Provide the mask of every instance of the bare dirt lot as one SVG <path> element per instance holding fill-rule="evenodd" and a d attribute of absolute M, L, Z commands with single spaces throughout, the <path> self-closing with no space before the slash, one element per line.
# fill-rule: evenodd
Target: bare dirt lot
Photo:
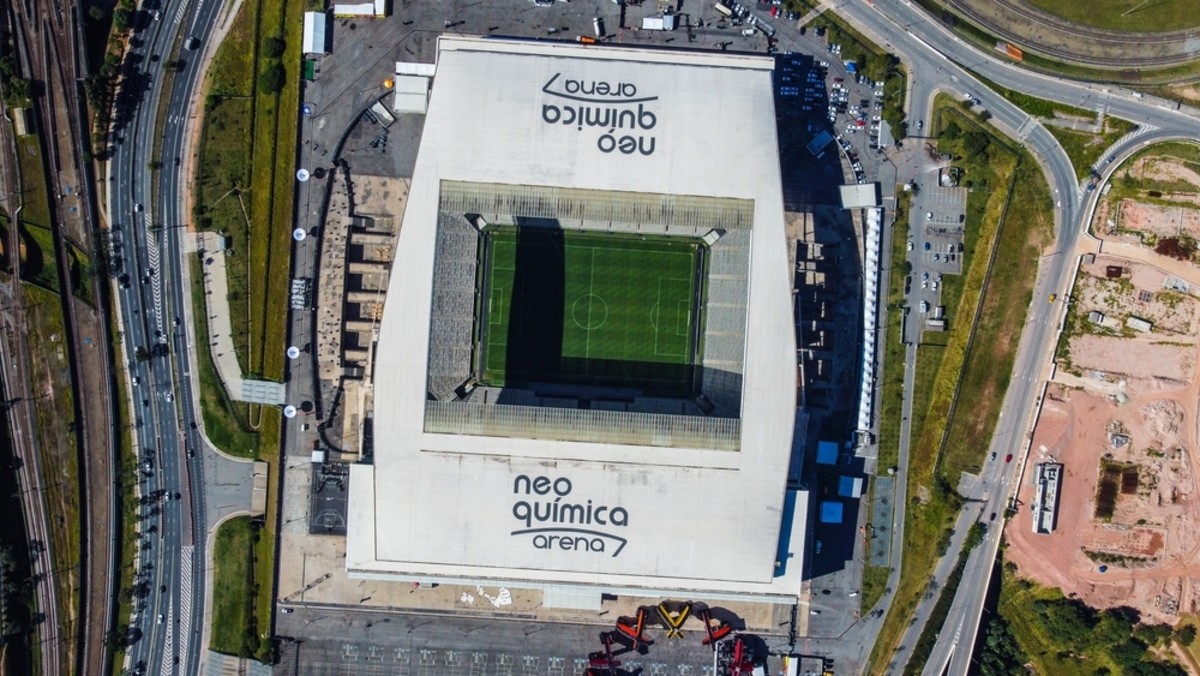
<path fill-rule="evenodd" d="M 1200 607 L 1200 504 L 1196 491 L 1200 382 L 1194 377 L 1200 326 L 1197 299 L 1162 287 L 1168 275 L 1149 265 L 1100 255 L 1094 263 L 1083 266 L 1072 298 L 1083 317 L 1095 309 L 1116 320 L 1104 326 L 1084 320 L 1070 342 L 1071 370 L 1083 376 L 1051 383 L 1035 432 L 1030 458 L 1019 494 L 1022 506 L 1007 526 L 1008 556 L 1023 574 L 1101 608 L 1124 605 L 1140 609 L 1146 621 L 1176 622 L 1180 613 L 1195 613 Z M 1051 535 L 1034 534 L 1030 506 L 1034 500 L 1034 464 L 1052 459 L 1065 464 L 1057 528 Z M 1132 315 L 1155 323 L 1151 332 L 1138 332 L 1123 323 Z M 1113 265 L 1122 267 L 1121 277 L 1105 278 L 1106 270 Z"/>

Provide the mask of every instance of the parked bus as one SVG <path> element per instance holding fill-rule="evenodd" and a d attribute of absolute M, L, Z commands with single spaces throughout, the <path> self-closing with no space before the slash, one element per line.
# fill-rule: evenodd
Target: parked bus
<path fill-rule="evenodd" d="M 720 2 L 714 3 L 714 9 L 724 16 L 728 18 L 732 18 L 733 14 L 732 10 L 727 6 Z"/>

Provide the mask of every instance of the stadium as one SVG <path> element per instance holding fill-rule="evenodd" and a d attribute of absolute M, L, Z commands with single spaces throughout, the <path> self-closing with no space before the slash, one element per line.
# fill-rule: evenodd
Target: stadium
<path fill-rule="evenodd" d="M 546 606 L 599 607 L 601 595 L 670 596 L 791 602 L 799 595 L 808 497 L 787 487 L 796 415 L 795 342 L 769 57 L 443 36 L 373 361 L 374 459 L 350 468 L 347 568 L 352 578 L 500 585 L 543 590 Z"/>

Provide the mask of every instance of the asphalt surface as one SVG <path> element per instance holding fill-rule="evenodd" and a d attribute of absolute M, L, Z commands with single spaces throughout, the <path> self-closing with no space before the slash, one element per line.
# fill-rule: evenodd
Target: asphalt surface
<path fill-rule="evenodd" d="M 181 281 L 180 241 L 187 215 L 178 212 L 182 203 L 179 163 L 192 93 L 199 80 L 198 52 L 182 50 L 183 66 L 175 72 L 170 92 L 162 92 L 168 63 L 180 35 L 206 38 L 221 4 L 215 0 L 195 0 L 186 4 L 172 3 L 140 13 L 133 47 L 136 75 L 126 78 L 122 98 L 130 108 L 128 125 L 115 133 L 115 150 L 109 164 L 109 217 L 115 241 L 120 242 L 128 284 L 121 284 L 118 296 L 133 399 L 142 495 L 161 496 L 140 508 L 142 541 L 138 573 L 144 594 L 131 621 L 127 665 L 132 671 L 158 674 L 197 673 L 201 648 L 204 570 L 204 495 L 202 488 L 201 452 L 189 458 L 188 449 L 201 449 L 185 351 L 192 349 L 190 327 L 178 322 L 188 297 Z M 154 154 L 158 123 L 158 101 L 168 95 L 158 157 Z M 159 160 L 157 195 L 151 195 L 151 161 Z M 165 351 L 145 359 L 136 356 L 156 349 Z M 125 98 L 136 87 L 142 92 Z"/>

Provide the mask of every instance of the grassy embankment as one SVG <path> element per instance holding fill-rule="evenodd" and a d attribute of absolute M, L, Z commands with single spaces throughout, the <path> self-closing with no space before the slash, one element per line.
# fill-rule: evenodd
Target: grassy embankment
<path fill-rule="evenodd" d="M 1165 85 L 1191 81 L 1200 75 L 1200 60 L 1191 60 L 1179 65 L 1160 68 L 1130 69 L 1119 70 L 1103 69 L 1065 63 L 1055 59 L 1042 56 L 1025 48 L 1022 66 L 1028 69 L 1049 74 L 1065 76 L 1072 79 L 1099 82 L 1113 82 L 1141 89 L 1156 85 Z M 913 0 L 935 17 L 939 17 L 944 24 L 953 29 L 955 33 L 984 51 L 993 51 L 997 42 L 1003 42 L 997 36 L 971 23 L 956 12 L 946 9 L 940 0 Z M 1181 6 L 1192 6 L 1188 3 L 1175 3 Z M 1058 0 L 1043 0 L 1050 3 Z"/>
<path fill-rule="evenodd" d="M 35 396 L 33 401 L 45 499 L 50 515 L 48 525 L 60 622 L 73 628 L 79 611 L 81 536 L 78 453 L 74 431 L 74 394 L 67 351 L 63 307 L 58 292 L 57 267 L 50 227 L 50 205 L 37 135 L 18 137 L 16 146 L 23 207 L 19 217 L 22 238 L 21 277 L 26 284 L 23 290 L 30 359 L 30 386 Z M 66 648 L 64 657 L 72 659 L 74 641 Z"/>
<path fill-rule="evenodd" d="M 140 533 L 136 492 L 139 471 L 137 459 L 133 446 L 133 422 L 127 396 L 126 370 L 116 367 L 113 372 L 117 381 L 115 406 L 119 429 L 119 448 L 115 472 L 119 506 L 116 516 L 119 544 L 116 554 L 116 574 L 120 582 L 114 626 L 118 634 L 108 637 L 107 646 L 113 666 L 124 662 L 125 648 L 121 639 L 126 636 L 135 598 L 134 580 L 136 575 L 136 555 Z M 121 344 L 115 317 L 110 320 L 110 338 L 112 346 Z"/>
<path fill-rule="evenodd" d="M 1147 2 L 1137 3 L 1126 0 L 1028 0 L 1030 4 L 1073 23 L 1121 32 L 1147 32 L 1151 33 L 1173 31 L 1200 26 L 1200 7 L 1192 3 L 1182 2 Z"/>
<path fill-rule="evenodd" d="M 968 188 L 962 275 L 948 275 L 943 279 L 941 302 L 946 307 L 947 332 L 923 334 L 918 351 L 908 478 L 908 505 L 905 522 L 903 566 L 896 597 L 872 654 L 872 665 L 878 670 L 887 662 L 928 582 L 927 575 L 947 547 L 951 527 L 962 502 L 954 489 L 960 473 L 979 461 L 985 452 L 1009 376 L 1022 321 L 1016 319 L 1014 326 L 998 326 L 999 320 L 984 316 L 990 312 L 1021 317 L 1028 306 L 1038 243 L 1045 243 L 1051 213 L 1048 189 L 1032 158 L 1021 156 L 951 98 L 940 95 L 935 106 L 935 129 L 941 136 L 938 148 L 955 156 L 955 165 L 964 168 L 963 186 Z M 971 430 L 977 445 L 951 444 L 946 429 Z M 973 322 L 978 310 L 981 316 L 979 338 L 972 343 Z M 951 407 L 956 397 L 973 404 Z M 995 247 L 995 265 L 988 266 Z"/>
<path fill-rule="evenodd" d="M 279 381 L 283 374 L 293 207 L 294 159 L 298 125 L 301 4 L 270 0 L 245 2 L 230 34 L 218 52 L 211 73 L 196 188 L 196 226 L 220 232 L 229 239 L 233 253 L 226 257 L 234 346 L 245 375 Z M 247 583 L 252 600 L 236 609 L 226 607 L 215 621 L 213 649 L 268 659 L 271 648 L 267 631 L 272 608 L 276 497 L 278 491 L 280 420 L 275 409 L 234 403 L 223 390 L 207 348 L 201 351 L 201 397 L 206 429 L 216 444 L 229 443 L 223 450 L 268 462 L 268 511 L 250 548 L 218 547 L 216 590 Z M 241 527 L 226 524 L 217 536 L 229 538 L 224 531 Z M 207 317 L 204 307 L 197 307 L 197 317 Z M 207 326 L 197 326 L 205 338 L 207 346 Z M 192 267 L 199 285 L 198 262 Z M 241 563 L 226 559 L 241 556 Z"/>
<path fill-rule="evenodd" d="M 1084 178 L 1088 176 L 1092 168 L 1100 164 L 1103 160 L 1101 156 L 1114 143 L 1136 127 L 1133 123 L 1117 118 L 1105 118 L 1103 133 L 1095 134 L 1052 126 L 1046 128 L 1053 134 L 1069 157 L 1079 177 Z"/>

